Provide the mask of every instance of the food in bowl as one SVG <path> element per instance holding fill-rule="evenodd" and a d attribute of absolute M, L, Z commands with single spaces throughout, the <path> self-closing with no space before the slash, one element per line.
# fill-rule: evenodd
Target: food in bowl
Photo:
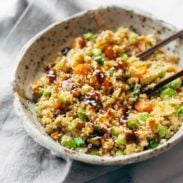
<path fill-rule="evenodd" d="M 36 100 L 36 104 L 35 111 L 45 131 L 56 141 L 68 148 L 74 149 L 77 151 L 89 154 L 103 156 L 120 156 L 142 151 L 156 147 L 165 142 L 177 132 L 183 120 L 183 90 L 181 78 L 175 80 L 150 97 L 141 93 L 139 89 L 153 87 L 156 83 L 173 74 L 179 70 L 178 59 L 176 55 L 168 53 L 160 49 L 144 60 L 143 61 L 136 57 L 137 54 L 156 44 L 156 39 L 154 35 L 139 35 L 130 29 L 122 27 L 115 31 L 107 30 L 96 33 L 88 32 L 79 37 L 75 38 L 71 47 L 65 47 L 58 53 L 56 58 L 46 67 L 44 75 L 40 79 L 33 82 L 31 88 L 33 95 Z"/>

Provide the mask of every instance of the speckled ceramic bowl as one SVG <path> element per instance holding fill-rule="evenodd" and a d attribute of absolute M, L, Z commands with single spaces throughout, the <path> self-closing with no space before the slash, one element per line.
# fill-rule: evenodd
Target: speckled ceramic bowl
<path fill-rule="evenodd" d="M 163 22 L 148 14 L 141 11 L 132 9 L 125 7 L 116 7 L 107 7 L 94 10 L 85 11 L 63 21 L 53 24 L 41 32 L 30 41 L 27 44 L 21 52 L 18 58 L 19 64 L 16 71 L 14 83 L 15 105 L 17 112 L 22 119 L 23 125 L 30 136 L 41 145 L 55 153 L 57 156 L 64 157 L 68 157 L 72 159 L 88 163 L 95 164 L 106 165 L 127 164 L 147 159 L 157 155 L 167 150 L 183 138 L 183 127 L 166 143 L 157 147 L 157 148 L 134 154 L 117 157 L 103 157 L 95 156 L 79 153 L 64 147 L 51 139 L 44 131 L 36 117 L 34 110 L 34 104 L 26 98 L 31 98 L 30 84 L 34 79 L 39 77 L 40 73 L 43 72 L 42 65 L 46 62 L 53 58 L 60 49 L 65 46 L 76 36 L 80 35 L 87 31 L 91 31 L 95 32 L 99 30 L 111 29 L 114 30 L 121 26 L 128 27 L 141 34 L 155 33 L 160 40 L 175 32 L 175 28 Z M 183 43 L 179 41 L 170 44 L 165 48 L 174 52 L 181 52 L 181 47 L 183 47 Z"/>

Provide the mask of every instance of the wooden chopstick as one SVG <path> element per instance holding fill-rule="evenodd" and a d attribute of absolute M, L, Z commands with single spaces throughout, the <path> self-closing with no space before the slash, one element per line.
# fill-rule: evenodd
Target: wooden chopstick
<path fill-rule="evenodd" d="M 174 74 L 171 76 L 163 80 L 154 86 L 153 88 L 147 89 L 142 90 L 141 93 L 145 93 L 145 94 L 149 95 L 153 93 L 157 90 L 161 88 L 170 82 L 182 76 L 183 76 L 183 70 L 180 70 L 180 71 L 175 74 Z"/>
<path fill-rule="evenodd" d="M 152 47 L 137 55 L 138 58 L 141 59 L 146 58 L 144 57 L 148 56 L 158 49 L 169 43 L 174 40 L 181 37 L 182 35 L 183 37 L 183 30 L 181 30 L 171 36 L 167 38 L 166 39 L 159 42 L 159 43 Z"/>
<path fill-rule="evenodd" d="M 141 59 L 141 60 L 147 56 L 148 56 L 158 49 L 164 46 L 172 41 L 174 41 L 176 39 L 181 37 L 182 35 L 183 37 L 183 30 L 181 30 L 171 36 L 161 41 L 157 44 L 152 47 L 137 55 L 138 58 Z M 149 95 L 153 93 L 157 90 L 163 87 L 163 86 L 176 79 L 179 77 L 183 76 L 183 70 L 180 71 L 167 78 L 163 80 L 157 84 L 152 88 L 147 89 L 143 89 L 142 88 L 141 93 L 147 93 L 145 94 Z"/>

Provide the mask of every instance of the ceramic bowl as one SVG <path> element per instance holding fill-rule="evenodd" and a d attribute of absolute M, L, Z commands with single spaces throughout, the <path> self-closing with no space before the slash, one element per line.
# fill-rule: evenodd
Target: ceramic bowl
<path fill-rule="evenodd" d="M 43 64 L 50 61 L 56 54 L 62 48 L 69 44 L 70 40 L 77 36 L 82 34 L 87 31 L 95 31 L 109 29 L 114 30 L 121 26 L 128 27 L 138 33 L 143 34 L 155 33 L 160 40 L 172 34 L 176 29 L 172 26 L 162 21 L 147 13 L 127 7 L 122 7 L 110 6 L 92 10 L 85 11 L 71 17 L 63 21 L 55 23 L 41 32 L 28 42 L 21 52 L 18 58 L 19 63 L 16 72 L 13 86 L 15 97 L 14 103 L 17 111 L 22 120 L 22 123 L 29 135 L 37 142 L 44 147 L 55 153 L 57 156 L 64 157 L 68 157 L 72 159 L 92 164 L 107 165 L 127 164 L 144 160 L 156 156 L 170 148 L 183 138 L 183 128 L 181 127 L 179 131 L 170 139 L 165 143 L 152 150 L 147 150 L 143 152 L 117 157 L 101 157 L 80 153 L 64 147 L 54 141 L 45 133 L 36 116 L 34 110 L 34 104 L 27 98 L 31 98 L 30 83 L 40 76 L 43 71 Z M 164 48 L 166 49 L 178 53 L 182 56 L 181 49 L 183 47 L 183 43 L 179 41 L 175 41 Z"/>

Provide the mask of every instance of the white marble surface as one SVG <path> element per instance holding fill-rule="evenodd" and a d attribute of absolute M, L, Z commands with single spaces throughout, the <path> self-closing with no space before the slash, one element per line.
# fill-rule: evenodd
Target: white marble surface
<path fill-rule="evenodd" d="M 64 180 L 69 183 L 92 182 L 99 182 L 101 183 L 112 182 L 155 183 L 183 183 L 183 143 L 180 143 L 168 152 L 150 160 L 126 166 L 121 168 L 117 167 L 101 167 L 88 165 L 77 162 L 67 161 L 54 157 L 50 152 L 41 147 L 28 137 L 21 125 L 19 120 L 16 116 L 12 104 L 13 100 L 10 83 L 16 66 L 15 57 L 25 42 L 42 29 L 51 23 L 55 21 L 66 17 L 85 9 L 97 7 L 106 4 L 123 4 L 144 10 L 154 14 L 159 18 L 167 21 L 179 28 L 183 28 L 183 22 L 182 18 L 183 12 L 183 0 L 100 0 L 34 0 L 36 1 L 14 0 L 12 3 L 9 0 L 0 2 L 0 8 L 3 9 L 3 13 L 0 13 L 0 89 L 1 93 L 0 98 L 0 183 L 10 183 L 14 182 L 21 183 L 45 183 L 54 182 L 59 183 Z M 9 5 L 5 4 L 10 3 Z"/>

